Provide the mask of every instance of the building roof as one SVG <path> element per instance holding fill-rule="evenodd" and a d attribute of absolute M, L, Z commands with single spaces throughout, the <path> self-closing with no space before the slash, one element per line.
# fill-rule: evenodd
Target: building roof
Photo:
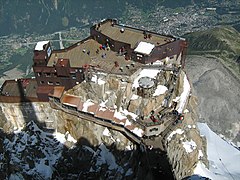
<path fill-rule="evenodd" d="M 98 30 L 103 34 L 114 40 L 121 41 L 119 42 L 124 42 L 130 44 L 132 49 L 140 42 L 143 41 L 148 42 L 155 45 L 156 46 L 162 45 L 174 40 L 174 38 L 172 37 L 160 35 L 156 33 L 142 30 L 127 26 L 123 25 L 116 24 L 112 25 L 112 23 L 110 20 L 106 20 L 101 23 L 101 25 Z M 146 32 L 147 34 L 151 34 L 151 36 L 150 38 L 146 38 L 144 34 Z M 96 29 L 97 31 L 97 27 L 96 25 Z"/>
<path fill-rule="evenodd" d="M 64 91 L 65 87 L 63 86 L 57 86 L 53 87 L 53 89 L 48 95 L 52 97 L 55 97 L 60 99 Z"/>
<path fill-rule="evenodd" d="M 66 105 L 73 107 L 78 107 L 79 104 L 81 100 L 80 97 L 75 96 L 66 94 L 64 94 L 61 99 L 61 102 Z"/>
<path fill-rule="evenodd" d="M 127 118 L 123 119 L 120 119 L 116 117 L 115 118 L 114 116 L 113 121 L 117 124 L 125 125 Z"/>
<path fill-rule="evenodd" d="M 61 58 L 62 59 L 58 59 L 56 63 L 56 66 L 65 67 L 67 67 L 69 64 L 69 59 L 65 59 Z"/>
<path fill-rule="evenodd" d="M 114 115 L 114 111 L 107 108 L 100 107 L 96 112 L 95 116 L 99 118 L 105 119 L 112 120 Z"/>
<path fill-rule="evenodd" d="M 77 108 L 78 111 L 83 111 L 83 104 L 85 104 L 81 101 L 80 101 Z"/>
<path fill-rule="evenodd" d="M 142 64 L 135 62 L 134 66 L 135 67 L 131 66 L 132 61 L 126 61 L 124 56 L 118 56 L 116 52 L 109 50 L 100 50 L 100 48 L 101 44 L 100 44 L 96 41 L 95 40 L 90 38 L 90 39 L 85 40 L 76 44 L 73 46 L 66 49 L 62 50 L 53 51 L 53 52 L 51 56 L 47 65 L 49 67 L 53 67 L 56 62 L 58 62 L 58 59 L 69 59 L 70 67 L 77 68 L 79 68 L 85 65 L 91 65 L 98 68 L 102 69 L 107 72 L 111 73 L 120 74 L 125 74 L 130 75 L 136 71 Z M 119 66 L 116 66 L 116 62 L 117 61 Z M 121 66 L 123 70 L 119 70 Z M 89 54 L 87 53 L 89 50 Z M 127 68 L 127 64 L 129 68 Z M 98 54 L 97 52 L 98 49 Z"/>
<path fill-rule="evenodd" d="M 13 80 L 6 80 L 2 86 L 1 93 L 2 94 L 8 96 L 21 96 L 23 92 L 24 93 L 26 97 L 37 97 L 36 90 L 37 92 L 37 83 L 35 79 L 21 79 L 17 81 Z"/>
<path fill-rule="evenodd" d="M 96 103 L 93 104 L 88 106 L 88 107 L 87 111 L 92 114 L 95 114 L 98 108 L 99 108 L 98 104 L 94 104 Z"/>
<path fill-rule="evenodd" d="M 35 47 L 35 50 L 40 51 L 44 50 L 44 45 L 48 44 L 50 42 L 48 41 L 41 41 L 37 42 L 37 43 Z"/>
<path fill-rule="evenodd" d="M 138 45 L 134 50 L 134 52 L 140 53 L 143 54 L 149 55 L 155 46 L 154 44 L 149 43 L 141 41 Z"/>
<path fill-rule="evenodd" d="M 37 91 L 38 94 L 48 94 L 49 93 L 53 90 L 53 86 L 38 86 Z"/>

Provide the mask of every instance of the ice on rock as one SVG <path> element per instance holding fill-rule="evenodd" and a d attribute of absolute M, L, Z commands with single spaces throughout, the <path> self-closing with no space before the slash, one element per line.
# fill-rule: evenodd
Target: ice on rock
<path fill-rule="evenodd" d="M 103 132 L 103 136 L 104 135 L 109 137 L 111 135 L 109 130 L 107 129 L 109 128 L 105 128 Z"/>
<path fill-rule="evenodd" d="M 188 154 L 189 153 L 190 153 L 195 150 L 197 146 L 195 142 L 192 140 L 188 141 L 182 142 L 183 146 Z"/>

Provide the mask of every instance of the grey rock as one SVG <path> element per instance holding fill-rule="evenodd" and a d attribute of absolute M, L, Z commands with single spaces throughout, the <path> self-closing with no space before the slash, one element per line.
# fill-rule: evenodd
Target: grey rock
<path fill-rule="evenodd" d="M 188 56 L 186 60 L 186 70 L 190 79 L 193 84 L 194 90 L 193 94 L 197 96 L 199 100 L 199 122 L 206 122 L 213 131 L 219 134 L 223 135 L 228 139 L 232 141 L 236 144 L 240 144 L 240 139 L 239 135 L 240 131 L 240 104 L 239 106 L 240 98 L 240 82 L 237 78 L 232 75 L 232 73 L 225 68 L 218 59 L 213 57 L 209 58 L 201 56 Z"/>

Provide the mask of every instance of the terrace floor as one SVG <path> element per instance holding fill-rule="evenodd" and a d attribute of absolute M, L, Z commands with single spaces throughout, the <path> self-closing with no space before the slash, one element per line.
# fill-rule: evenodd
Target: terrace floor
<path fill-rule="evenodd" d="M 74 47 L 70 47 L 66 49 L 59 51 L 53 51 L 53 52 L 50 58 L 47 66 L 52 67 L 56 62 L 57 64 L 58 59 L 69 59 L 70 65 L 70 66 L 74 68 L 78 68 L 87 65 L 93 66 L 103 70 L 108 73 L 127 75 L 131 75 L 132 74 L 139 69 L 142 65 L 141 63 L 130 61 L 132 60 L 126 60 L 124 55 L 120 55 L 110 49 L 105 48 L 105 49 L 100 48 L 101 44 L 100 44 L 96 41 L 93 39 L 89 39 L 82 42 L 77 43 Z"/>
<path fill-rule="evenodd" d="M 32 97 L 37 98 L 36 89 L 37 91 L 37 83 L 35 79 L 20 79 L 16 81 L 14 80 L 9 80 L 5 81 L 1 88 L 0 93 L 1 95 L 8 96 L 15 96 L 20 97 L 24 95 L 26 97 Z"/>

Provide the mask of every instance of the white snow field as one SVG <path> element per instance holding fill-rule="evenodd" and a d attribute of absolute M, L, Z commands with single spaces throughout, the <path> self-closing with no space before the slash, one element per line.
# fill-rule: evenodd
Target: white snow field
<path fill-rule="evenodd" d="M 204 177 L 207 177 L 213 180 L 235 180 L 240 179 L 240 151 L 236 148 L 224 140 L 222 139 L 207 126 L 207 124 L 203 123 L 198 123 L 198 127 L 200 131 L 201 135 L 205 136 L 207 140 L 207 152 L 209 163 L 209 169 L 206 168 L 205 165 L 199 162 L 194 172 L 196 174 L 200 175 Z"/>

